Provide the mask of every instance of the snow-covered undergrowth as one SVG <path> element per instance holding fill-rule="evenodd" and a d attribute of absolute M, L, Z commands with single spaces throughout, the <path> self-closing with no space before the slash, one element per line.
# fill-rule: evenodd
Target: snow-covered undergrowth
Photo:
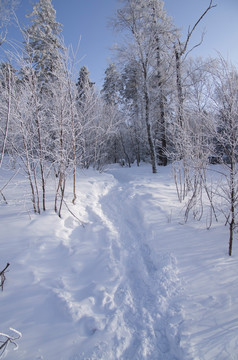
<path fill-rule="evenodd" d="M 12 326 L 23 334 L 18 342 L 19 348 L 14 352 L 10 344 L 5 357 L 14 360 L 87 360 L 92 359 L 119 360 L 225 360 L 238 359 L 238 290 L 237 281 L 238 255 L 237 240 L 234 245 L 233 255 L 230 259 L 227 254 L 228 244 L 228 231 L 221 222 L 206 230 L 205 223 L 190 220 L 187 224 L 183 224 L 183 205 L 178 202 L 170 168 L 158 168 L 158 174 L 151 174 L 150 166 L 144 165 L 140 167 L 125 168 L 110 166 L 103 174 L 92 170 L 80 171 L 77 184 L 78 199 L 75 206 L 71 205 L 70 187 L 67 188 L 66 199 L 72 211 L 85 223 L 84 227 L 65 208 L 62 220 L 49 210 L 41 215 L 32 215 L 26 180 L 18 173 L 4 191 L 8 205 L 2 203 L 0 207 L 1 235 L 0 271 L 9 261 L 10 265 L 3 291 L 0 295 L 0 332 L 7 333 Z M 0 180 L 3 185 L 9 176 L 8 170 L 1 170 Z"/>

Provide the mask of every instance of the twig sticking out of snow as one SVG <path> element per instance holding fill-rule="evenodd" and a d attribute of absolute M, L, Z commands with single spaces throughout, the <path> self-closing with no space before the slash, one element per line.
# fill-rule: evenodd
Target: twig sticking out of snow
<path fill-rule="evenodd" d="M 3 333 L 0 332 L 0 336 L 4 338 L 3 340 L 0 340 L 0 358 L 1 360 L 2 356 L 6 350 L 7 347 L 9 343 L 13 344 L 14 346 L 14 350 L 16 350 L 18 349 L 18 345 L 16 342 L 16 340 L 20 339 L 22 336 L 22 334 L 18 331 L 16 329 L 10 328 L 11 331 L 15 333 L 13 334 L 15 335 L 11 336 L 7 334 Z"/>
<path fill-rule="evenodd" d="M 72 212 L 64 199 L 63 198 L 63 203 L 64 203 L 67 209 L 73 217 L 77 219 L 77 221 L 79 221 L 82 226 L 85 227 L 85 223 L 81 220 Z"/>
<path fill-rule="evenodd" d="M 0 283 L 0 287 L 2 288 L 2 292 L 3 290 L 4 283 L 6 279 L 5 274 L 5 272 L 10 265 L 8 262 L 4 269 L 0 272 L 0 280 L 1 278 Z"/>

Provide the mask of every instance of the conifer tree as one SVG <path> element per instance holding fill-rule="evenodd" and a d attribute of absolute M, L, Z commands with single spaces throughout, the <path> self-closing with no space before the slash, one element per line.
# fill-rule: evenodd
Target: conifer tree
<path fill-rule="evenodd" d="M 87 92 L 91 89 L 93 89 L 94 82 L 91 82 L 89 72 L 87 67 L 86 66 L 82 66 L 80 70 L 78 80 L 76 84 L 78 92 L 78 96 L 77 97 L 78 101 L 83 103 L 87 95 Z"/>
<path fill-rule="evenodd" d="M 102 94 L 103 98 L 107 104 L 111 105 L 115 105 L 118 103 L 119 99 L 119 94 L 121 89 L 121 85 L 120 76 L 116 69 L 115 63 L 114 65 L 113 63 L 109 65 L 105 71 L 105 75 L 104 82 L 102 90 Z"/>
<path fill-rule="evenodd" d="M 44 81 L 46 76 L 52 76 L 54 72 L 54 68 L 57 66 L 60 56 L 60 50 L 63 48 L 60 40 L 59 35 L 62 30 L 62 26 L 56 21 L 56 12 L 52 5 L 51 0 L 39 0 L 39 2 L 34 5 L 32 13 L 27 16 L 31 19 L 32 26 L 25 30 L 25 45 L 27 53 L 35 67 L 36 72 L 40 80 Z"/>
<path fill-rule="evenodd" d="M 146 141 L 146 134 L 144 130 L 143 117 L 143 106 L 141 106 L 143 99 L 141 95 L 141 85 L 142 81 L 141 76 L 137 63 L 133 61 L 129 61 L 125 66 L 122 73 L 122 79 L 123 85 L 120 92 L 124 109 L 128 115 L 127 126 L 129 134 L 130 141 L 133 152 L 133 158 L 136 158 L 137 164 L 139 166 L 141 159 L 142 149 Z"/>
<path fill-rule="evenodd" d="M 88 70 L 86 66 L 82 66 L 80 70 L 78 80 L 76 84 L 77 90 L 77 94 L 76 103 L 78 114 L 78 122 L 77 126 L 79 130 L 80 136 L 78 134 L 79 150 L 80 148 L 79 154 L 80 162 L 84 167 L 88 167 L 92 158 L 91 153 L 91 141 L 93 130 L 95 126 L 95 117 L 97 113 L 94 113 L 95 106 L 96 102 L 96 95 L 94 87 L 94 83 L 90 79 L 90 75 Z"/>

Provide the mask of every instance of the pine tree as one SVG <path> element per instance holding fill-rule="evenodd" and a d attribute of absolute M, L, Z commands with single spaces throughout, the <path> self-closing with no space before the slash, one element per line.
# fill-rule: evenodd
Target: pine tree
<path fill-rule="evenodd" d="M 80 136 L 78 136 L 79 141 L 78 142 L 79 148 L 80 155 L 79 153 L 80 162 L 82 166 L 87 168 L 89 166 L 92 159 L 92 147 L 91 140 L 93 129 L 95 126 L 95 117 L 99 116 L 95 110 L 95 105 L 97 101 L 97 98 L 94 87 L 94 83 L 90 79 L 90 75 L 88 70 L 86 66 L 83 66 L 80 70 L 78 80 L 76 84 L 77 90 L 77 94 L 76 103 L 78 114 L 78 122 L 77 127 L 81 129 L 80 131 Z"/>
<path fill-rule="evenodd" d="M 124 111 L 128 114 L 127 126 L 131 145 L 131 151 L 133 151 L 133 159 L 136 158 L 137 164 L 139 166 L 141 159 L 143 145 L 146 141 L 146 135 L 144 130 L 143 121 L 143 116 L 142 114 L 143 110 L 141 104 L 143 102 L 143 98 L 141 92 L 141 87 L 142 81 L 140 72 L 138 68 L 138 64 L 133 61 L 129 61 L 125 66 L 122 73 L 122 80 L 123 86 L 120 93 L 121 93 L 122 102 L 124 107 Z"/>
<path fill-rule="evenodd" d="M 77 98 L 77 99 L 79 103 L 83 103 L 87 95 L 87 93 L 91 88 L 93 91 L 93 87 L 95 83 L 90 81 L 90 75 L 87 67 L 86 66 L 82 66 L 80 70 L 78 80 L 76 84 L 78 93 Z"/>
<path fill-rule="evenodd" d="M 103 98 L 107 104 L 111 105 L 115 105 L 117 104 L 119 100 L 119 96 L 121 88 L 122 87 L 119 73 L 117 72 L 115 64 L 111 63 L 107 68 L 105 72 L 105 75 L 103 87 L 101 92 L 103 97 Z"/>
<path fill-rule="evenodd" d="M 26 51 L 31 61 L 35 66 L 36 73 L 41 81 L 44 81 L 47 76 L 52 76 L 60 58 L 60 50 L 63 48 L 60 40 L 59 35 L 62 30 L 62 26 L 56 21 L 56 12 L 52 5 L 51 0 L 41 0 L 34 5 L 32 13 L 27 16 L 31 19 L 32 24 L 29 28 L 25 30 L 25 34 L 26 38 L 25 43 Z"/>

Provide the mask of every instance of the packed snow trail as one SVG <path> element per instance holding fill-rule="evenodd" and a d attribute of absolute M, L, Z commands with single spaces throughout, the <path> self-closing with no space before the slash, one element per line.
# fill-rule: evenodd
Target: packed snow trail
<path fill-rule="evenodd" d="M 116 308 L 117 326 L 115 330 L 118 345 L 112 359 L 154 359 L 173 360 L 183 358 L 180 346 L 180 326 L 182 319 L 179 304 L 181 293 L 181 286 L 177 274 L 176 261 L 171 254 L 160 254 L 159 249 L 152 252 L 147 242 L 148 235 L 145 231 L 146 227 L 144 223 L 143 203 L 151 200 L 151 196 L 137 191 L 133 181 L 123 178 L 117 178 L 117 184 L 100 200 L 103 213 L 117 231 L 117 235 L 113 239 L 112 243 L 114 256 L 122 264 L 123 273 L 114 296 L 114 301 Z M 117 171 L 112 169 L 111 173 L 116 177 Z M 123 338 L 126 332 L 126 339 Z"/>

